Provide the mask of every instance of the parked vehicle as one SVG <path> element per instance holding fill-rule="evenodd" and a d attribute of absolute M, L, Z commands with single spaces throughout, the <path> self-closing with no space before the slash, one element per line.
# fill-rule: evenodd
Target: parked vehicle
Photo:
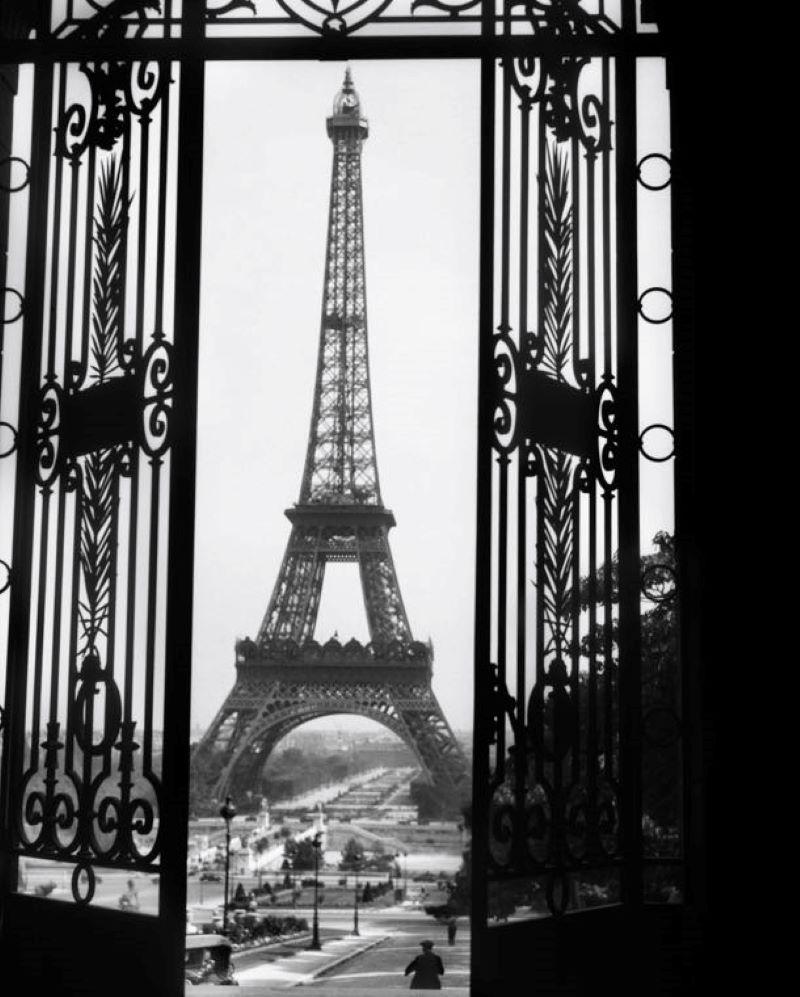
<path fill-rule="evenodd" d="M 228 939 L 219 934 L 197 934 L 186 936 L 185 970 L 185 980 L 194 985 L 205 983 L 238 986 L 234 973 L 234 964 L 231 958 L 232 945 Z"/>
<path fill-rule="evenodd" d="M 199 877 L 200 881 L 215 882 L 221 882 L 221 876 L 214 872 L 209 871 L 205 871 Z"/>

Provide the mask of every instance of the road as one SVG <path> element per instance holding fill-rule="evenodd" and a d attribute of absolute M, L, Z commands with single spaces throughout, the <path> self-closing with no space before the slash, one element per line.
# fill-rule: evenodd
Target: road
<path fill-rule="evenodd" d="M 317 997 L 342 997 L 346 994 L 381 995 L 409 990 L 410 978 L 403 975 L 404 968 L 421 950 L 419 942 L 427 938 L 433 941 L 445 967 L 442 987 L 454 997 L 468 997 L 470 936 L 466 918 L 461 918 L 455 946 L 447 945 L 445 929 L 419 910 L 396 907 L 362 913 L 360 920 L 360 938 L 352 935 L 352 911 L 325 911 L 321 919 L 321 952 L 310 951 L 308 938 L 259 951 L 239 952 L 233 955 L 241 997 L 285 997 L 286 990 L 300 987 Z M 202 997 L 215 993 L 209 985 L 187 986 L 186 993 Z"/>

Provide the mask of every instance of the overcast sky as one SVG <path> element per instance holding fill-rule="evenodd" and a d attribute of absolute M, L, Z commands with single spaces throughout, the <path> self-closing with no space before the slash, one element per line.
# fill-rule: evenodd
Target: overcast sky
<path fill-rule="evenodd" d="M 343 63 L 210 65 L 207 71 L 206 151 L 204 204 L 193 701 L 193 724 L 207 724 L 234 683 L 233 644 L 238 636 L 255 636 L 268 603 L 290 531 L 284 510 L 297 501 L 308 435 L 315 376 L 332 154 L 324 123 L 343 78 Z M 383 499 L 398 521 L 390 536 L 399 582 L 415 638 L 434 642 L 434 689 L 453 728 L 471 727 L 478 284 L 478 65 L 452 62 L 352 63 L 353 79 L 371 128 L 362 156 L 370 362 L 377 455 Z M 356 564 L 328 565 L 315 638 L 369 639 Z"/>

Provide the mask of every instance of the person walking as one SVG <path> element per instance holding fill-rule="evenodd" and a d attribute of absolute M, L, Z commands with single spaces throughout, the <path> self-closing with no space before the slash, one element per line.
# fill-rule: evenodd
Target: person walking
<path fill-rule="evenodd" d="M 439 977 L 444 974 L 444 968 L 441 958 L 432 951 L 434 943 L 429 940 L 425 940 L 420 943 L 423 950 L 422 954 L 416 956 L 406 968 L 404 975 L 407 976 L 414 972 L 409 989 L 442 989 Z"/>
<path fill-rule="evenodd" d="M 454 945 L 457 931 L 457 921 L 455 916 L 450 916 L 447 921 L 447 931 L 448 945 L 452 946 Z"/>
<path fill-rule="evenodd" d="M 139 909 L 139 900 L 137 891 L 133 879 L 127 880 L 127 891 L 122 894 L 119 899 L 119 905 L 120 909 L 133 911 Z"/>

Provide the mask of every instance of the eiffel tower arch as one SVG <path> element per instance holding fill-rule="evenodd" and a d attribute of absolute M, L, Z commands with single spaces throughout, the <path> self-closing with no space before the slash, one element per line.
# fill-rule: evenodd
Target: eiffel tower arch
<path fill-rule="evenodd" d="M 292 528 L 276 582 L 256 639 L 236 642 L 236 682 L 195 751 L 194 766 L 203 773 L 207 795 L 221 800 L 228 792 L 236 798 L 255 785 L 272 749 L 292 729 L 312 719 L 335 714 L 357 714 L 381 723 L 404 741 L 418 759 L 430 809 L 453 814 L 470 795 L 468 765 L 432 689 L 433 647 L 414 639 L 400 591 L 388 537 L 396 518 L 382 502 L 376 458 L 369 373 L 360 149 L 369 132 L 348 68 L 327 122 L 327 132 L 334 145 L 324 285 L 316 382 L 307 452 L 298 503 L 285 512 Z M 369 634 L 369 643 L 329 641 L 322 646 L 313 639 L 327 562 L 354 562 L 358 565 Z"/>

